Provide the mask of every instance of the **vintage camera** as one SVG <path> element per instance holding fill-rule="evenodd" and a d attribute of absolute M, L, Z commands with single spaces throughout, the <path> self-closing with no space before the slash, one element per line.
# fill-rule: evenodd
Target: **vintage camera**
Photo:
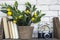
<path fill-rule="evenodd" d="M 49 26 L 50 26 L 50 25 L 46 23 L 42 25 L 39 24 L 38 27 L 38 38 L 46 38 L 44 39 L 48 38 L 52 38 L 52 34 L 51 30 Z"/>
<path fill-rule="evenodd" d="M 52 38 L 52 33 L 38 33 L 38 38 Z"/>

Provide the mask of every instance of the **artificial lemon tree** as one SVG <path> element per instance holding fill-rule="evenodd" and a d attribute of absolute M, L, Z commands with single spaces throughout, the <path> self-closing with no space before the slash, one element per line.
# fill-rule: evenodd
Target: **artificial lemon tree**
<path fill-rule="evenodd" d="M 18 9 L 18 2 L 16 1 L 12 7 L 11 5 L 4 3 L 6 4 L 1 4 L 2 8 L 1 9 L 3 10 L 0 10 L 8 15 L 6 16 L 12 16 L 13 20 L 13 22 L 17 24 L 17 25 L 24 26 L 30 25 L 32 23 L 36 23 L 41 21 L 41 18 L 46 14 L 42 14 L 41 11 L 42 10 L 35 10 L 37 9 L 34 4 L 33 7 L 29 2 L 25 3 L 25 5 L 26 9 L 22 11 Z"/>

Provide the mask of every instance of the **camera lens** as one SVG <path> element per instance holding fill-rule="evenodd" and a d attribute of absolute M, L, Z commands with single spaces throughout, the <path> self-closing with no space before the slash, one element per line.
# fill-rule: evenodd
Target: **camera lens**
<path fill-rule="evenodd" d="M 50 35 L 49 34 L 45 34 L 44 37 L 46 38 L 50 38 Z"/>

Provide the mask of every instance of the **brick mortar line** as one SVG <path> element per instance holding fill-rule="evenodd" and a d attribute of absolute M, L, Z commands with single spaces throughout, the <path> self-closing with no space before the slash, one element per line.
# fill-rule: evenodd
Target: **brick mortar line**
<path fill-rule="evenodd" d="M 39 5 L 60 5 L 60 4 L 36 4 Z"/>
<path fill-rule="evenodd" d="M 49 8 L 49 11 L 60 11 L 60 10 L 50 10 Z"/>
<path fill-rule="evenodd" d="M 47 9 L 49 10 L 40 10 L 43 11 L 60 11 L 60 10 L 53 10 Z"/>
<path fill-rule="evenodd" d="M 36 4 L 39 5 L 60 5 L 60 4 L 56 3 L 57 4 Z"/>
<path fill-rule="evenodd" d="M 56 5 L 60 5 L 60 4 L 53 4 Z M 49 6 L 51 6 L 50 4 Z"/>
<path fill-rule="evenodd" d="M 0 0 L 0 2 L 3 1 L 16 1 L 14 0 Z"/>

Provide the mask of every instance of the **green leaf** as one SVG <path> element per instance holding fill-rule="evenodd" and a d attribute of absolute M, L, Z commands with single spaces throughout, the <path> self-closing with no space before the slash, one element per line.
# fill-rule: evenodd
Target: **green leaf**
<path fill-rule="evenodd" d="M 30 8 L 26 6 L 26 10 L 29 10 L 30 12 Z"/>
<path fill-rule="evenodd" d="M 9 5 L 6 7 L 12 9 L 14 8 L 10 5 Z"/>
<path fill-rule="evenodd" d="M 1 7 L 1 9 L 6 9 L 6 7 Z"/>
<path fill-rule="evenodd" d="M 41 12 L 37 11 L 37 15 L 41 14 L 39 13 Z"/>
<path fill-rule="evenodd" d="M 0 12 L 7 13 L 7 11 L 5 10 L 0 10 L 2 11 Z"/>
<path fill-rule="evenodd" d="M 45 14 L 41 14 L 40 17 L 41 19 L 44 15 L 45 17 Z"/>
<path fill-rule="evenodd" d="M 30 9 L 31 7 L 31 5 L 28 1 L 26 4 L 25 2 L 25 6 L 29 7 Z"/>
<path fill-rule="evenodd" d="M 37 23 L 42 20 L 40 18 L 39 16 L 36 18 L 35 19 L 33 22 L 33 23 Z"/>
<path fill-rule="evenodd" d="M 37 23 L 41 21 L 41 18 L 46 14 L 41 14 L 40 16 L 36 17 L 34 21 L 33 22 L 33 23 Z"/>
<path fill-rule="evenodd" d="M 6 4 L 5 2 L 5 6 L 9 6 Z"/>
<path fill-rule="evenodd" d="M 37 8 L 36 9 L 35 4 L 32 9 L 32 12 L 34 12 Z"/>
<path fill-rule="evenodd" d="M 17 12 L 19 15 L 22 14 L 22 13 L 19 9 Z"/>
<path fill-rule="evenodd" d="M 17 9 L 18 5 L 18 3 L 19 2 L 15 1 L 14 5 Z"/>

